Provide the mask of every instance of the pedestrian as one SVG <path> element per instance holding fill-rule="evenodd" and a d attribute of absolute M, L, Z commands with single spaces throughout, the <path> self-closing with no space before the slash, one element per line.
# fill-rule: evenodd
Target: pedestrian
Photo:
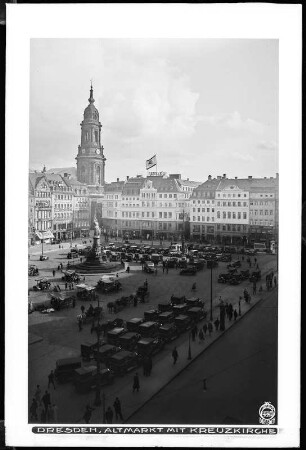
<path fill-rule="evenodd" d="M 37 385 L 37 387 L 35 393 L 35 400 L 36 400 L 38 405 L 42 404 L 41 403 L 41 392 L 40 385 Z"/>
<path fill-rule="evenodd" d="M 135 307 L 137 307 L 138 301 L 137 297 L 135 294 L 133 301 L 134 308 Z"/>
<path fill-rule="evenodd" d="M 208 329 L 209 335 L 210 337 L 213 330 L 213 326 L 211 322 L 208 323 Z"/>
<path fill-rule="evenodd" d="M 206 335 L 208 328 L 206 321 L 203 326 L 203 330 L 205 336 Z"/>
<path fill-rule="evenodd" d="M 78 323 L 79 331 L 82 331 L 82 320 L 81 316 L 78 316 L 77 321 L 78 319 Z"/>
<path fill-rule="evenodd" d="M 254 282 L 253 285 L 253 295 L 256 295 L 256 282 Z"/>
<path fill-rule="evenodd" d="M 76 298 L 74 297 L 73 296 L 72 303 L 73 308 L 75 308 L 76 304 Z"/>
<path fill-rule="evenodd" d="M 257 262 L 256 269 L 259 270 L 259 266 Z"/>
<path fill-rule="evenodd" d="M 228 318 L 230 322 L 232 319 L 233 313 L 233 309 L 231 308 L 229 308 Z"/>
<path fill-rule="evenodd" d="M 84 275 L 83 279 L 84 283 L 86 279 Z"/>
<path fill-rule="evenodd" d="M 48 376 L 48 390 L 51 383 L 52 384 L 54 388 L 54 390 L 56 389 L 55 384 L 55 377 L 54 372 L 52 369 L 50 373 Z"/>
<path fill-rule="evenodd" d="M 36 400 L 34 397 L 32 400 L 32 403 L 30 407 L 30 419 L 33 420 L 37 421 L 38 417 L 37 416 L 37 409 L 38 405 Z"/>
<path fill-rule="evenodd" d="M 106 421 L 106 423 L 111 424 L 112 424 L 113 416 L 113 412 L 110 406 L 109 406 L 106 411 L 105 415 Z"/>
<path fill-rule="evenodd" d="M 116 416 L 116 419 L 117 421 L 119 417 L 123 422 L 123 418 L 121 408 L 121 403 L 118 397 L 116 397 L 114 404 L 113 404 Z"/>
<path fill-rule="evenodd" d="M 144 283 L 144 286 L 147 291 L 148 288 L 148 283 L 147 278 Z"/>
<path fill-rule="evenodd" d="M 214 322 L 215 327 L 216 331 L 218 331 L 220 323 L 219 319 L 217 318 Z"/>
<path fill-rule="evenodd" d="M 84 305 L 81 305 L 81 308 L 80 308 L 83 316 L 85 309 Z"/>
<path fill-rule="evenodd" d="M 234 310 L 234 314 L 233 312 L 234 316 L 234 320 L 236 321 L 238 316 L 237 310 L 235 308 Z"/>
<path fill-rule="evenodd" d="M 133 379 L 133 391 L 134 393 L 136 389 L 137 392 L 139 392 L 140 386 L 138 373 L 136 372 Z"/>
<path fill-rule="evenodd" d="M 194 293 L 196 290 L 196 283 L 194 282 L 191 289 Z"/>
<path fill-rule="evenodd" d="M 175 347 L 172 352 L 173 361 L 173 365 L 175 365 L 177 361 L 178 357 L 178 353 L 176 347 Z"/>
<path fill-rule="evenodd" d="M 80 263 L 82 263 L 82 256 L 80 259 Z"/>
<path fill-rule="evenodd" d="M 119 276 L 117 272 L 116 274 L 116 278 L 119 278 Z"/>
<path fill-rule="evenodd" d="M 60 265 L 58 265 L 58 271 L 60 271 Z"/>
<path fill-rule="evenodd" d="M 42 403 L 44 404 L 45 412 L 46 414 L 47 412 L 47 410 L 50 403 L 51 405 L 51 401 L 50 394 L 46 389 L 44 396 L 42 398 Z"/>
<path fill-rule="evenodd" d="M 257 262 L 257 258 L 255 256 L 254 260 L 256 264 Z"/>
<path fill-rule="evenodd" d="M 130 273 L 130 266 L 127 266 L 127 270 L 126 268 L 127 273 Z"/>
<path fill-rule="evenodd" d="M 90 422 L 91 417 L 92 415 L 92 411 L 95 409 L 93 408 L 89 405 L 87 405 L 86 408 L 85 412 L 83 416 L 83 420 L 84 419 L 86 424 L 89 424 Z"/>
<path fill-rule="evenodd" d="M 204 334 L 202 329 L 200 329 L 198 336 L 199 334 L 199 342 L 200 344 L 203 340 L 204 342 Z"/>
<path fill-rule="evenodd" d="M 66 281 L 65 285 L 65 289 L 66 291 L 68 287 L 68 283 Z"/>
<path fill-rule="evenodd" d="M 54 269 L 53 270 L 53 277 L 55 277 L 55 273 L 56 273 Z"/>

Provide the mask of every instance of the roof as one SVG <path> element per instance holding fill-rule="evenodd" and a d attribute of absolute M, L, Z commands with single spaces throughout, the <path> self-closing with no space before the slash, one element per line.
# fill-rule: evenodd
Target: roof
<path fill-rule="evenodd" d="M 152 181 L 154 189 L 157 189 L 157 192 L 181 192 L 181 189 L 178 183 L 178 180 L 173 178 L 152 177 L 147 177 Z"/>

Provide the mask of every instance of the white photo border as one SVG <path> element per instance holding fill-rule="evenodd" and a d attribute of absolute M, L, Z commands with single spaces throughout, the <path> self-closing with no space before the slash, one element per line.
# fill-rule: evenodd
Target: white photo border
<path fill-rule="evenodd" d="M 245 3 L 241 4 L 34 4 L 7 4 L 7 63 L 6 86 L 6 245 L 5 271 L 6 277 L 5 386 L 5 412 L 6 446 L 115 446 L 129 446 L 140 447 L 153 445 L 175 447 L 212 446 L 225 447 L 295 447 L 299 445 L 300 407 L 300 314 L 301 177 L 301 115 L 302 5 Z M 32 433 L 32 425 L 28 425 L 28 343 L 27 278 L 28 252 L 27 241 L 29 137 L 30 38 L 128 38 L 162 38 L 279 39 L 279 163 L 280 183 L 279 272 L 278 405 L 278 435 L 238 436 L 213 435 L 202 437 L 195 435 L 123 435 L 36 435 Z M 15 263 L 18 254 L 18 269 Z"/>

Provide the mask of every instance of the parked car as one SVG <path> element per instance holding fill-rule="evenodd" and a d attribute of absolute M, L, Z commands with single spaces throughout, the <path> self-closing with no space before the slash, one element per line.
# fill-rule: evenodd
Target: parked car
<path fill-rule="evenodd" d="M 150 261 L 146 261 L 144 265 L 144 271 L 147 273 L 154 273 L 155 268 L 154 263 Z"/>
<path fill-rule="evenodd" d="M 163 339 L 165 342 L 169 342 L 177 338 L 179 334 L 177 329 L 174 323 L 173 322 L 171 323 L 166 323 L 159 327 L 159 337 Z"/>
<path fill-rule="evenodd" d="M 189 268 L 181 269 L 180 271 L 180 275 L 196 275 L 197 271 L 198 270 L 194 267 L 187 267 Z"/>
<path fill-rule="evenodd" d="M 45 255 L 40 255 L 40 259 L 39 257 L 40 261 L 44 261 L 49 259 L 49 257 Z"/>
<path fill-rule="evenodd" d="M 148 321 L 150 322 L 145 322 L 140 325 L 139 328 L 139 332 L 142 337 L 154 337 L 158 336 L 158 323 L 156 322 Z"/>
<path fill-rule="evenodd" d="M 237 268 L 241 266 L 241 262 L 240 260 L 237 260 L 233 261 L 229 264 L 227 266 L 228 269 L 233 268 Z"/>
<path fill-rule="evenodd" d="M 152 356 L 157 353 L 164 348 L 165 342 L 163 339 L 156 337 L 158 338 L 141 338 L 137 343 L 137 348 L 136 352 L 140 358 L 144 358 L 146 356 Z"/>
<path fill-rule="evenodd" d="M 80 357 L 69 357 L 71 358 L 58 359 L 56 362 L 56 367 L 54 373 L 56 380 L 60 383 L 64 383 L 72 380 L 74 376 L 74 371 L 82 366 L 82 361 Z"/>
<path fill-rule="evenodd" d="M 120 327 L 117 327 L 107 332 L 107 340 L 108 344 L 117 346 L 119 342 L 119 337 L 125 333 L 126 331 L 125 329 Z"/>
<path fill-rule="evenodd" d="M 127 330 L 131 332 L 137 332 L 139 328 L 139 326 L 145 321 L 141 318 L 131 318 L 133 319 L 129 319 L 126 323 Z"/>
<path fill-rule="evenodd" d="M 118 346 L 124 350 L 133 351 L 135 350 L 137 343 L 141 336 L 137 333 L 133 332 L 128 332 L 119 336 L 118 341 Z"/>
<path fill-rule="evenodd" d="M 145 321 L 149 321 L 153 322 L 156 321 L 160 311 L 153 309 L 144 312 L 144 319 Z"/>
<path fill-rule="evenodd" d="M 190 329 L 192 325 L 192 321 L 190 317 L 187 315 L 186 315 L 183 314 L 176 317 L 175 318 L 174 322 L 179 334 L 180 334 Z"/>
<path fill-rule="evenodd" d="M 157 319 L 159 323 L 163 325 L 163 324 L 170 323 L 174 321 L 174 315 L 173 311 L 167 311 L 159 314 Z"/>
<path fill-rule="evenodd" d="M 93 366 L 82 367 L 75 370 L 74 377 L 74 384 L 77 392 L 81 393 L 85 393 L 91 390 L 96 388 L 97 383 L 98 379 L 100 387 L 106 385 L 111 384 L 114 379 L 114 375 L 112 371 L 104 365 L 100 366 L 100 372 L 98 375 L 97 366 L 93 365 Z"/>
<path fill-rule="evenodd" d="M 113 371 L 115 375 L 117 375 L 121 376 L 137 368 L 139 361 L 136 353 L 124 350 L 123 350 L 116 353 L 109 358 L 109 368 Z"/>

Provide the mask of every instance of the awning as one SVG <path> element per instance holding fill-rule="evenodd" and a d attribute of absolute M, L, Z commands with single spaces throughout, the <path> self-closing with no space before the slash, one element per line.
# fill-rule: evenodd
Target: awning
<path fill-rule="evenodd" d="M 49 230 L 45 231 L 36 231 L 36 233 L 37 237 L 41 240 L 46 239 L 51 239 L 49 238 L 53 239 L 54 237 L 53 233 Z"/>

